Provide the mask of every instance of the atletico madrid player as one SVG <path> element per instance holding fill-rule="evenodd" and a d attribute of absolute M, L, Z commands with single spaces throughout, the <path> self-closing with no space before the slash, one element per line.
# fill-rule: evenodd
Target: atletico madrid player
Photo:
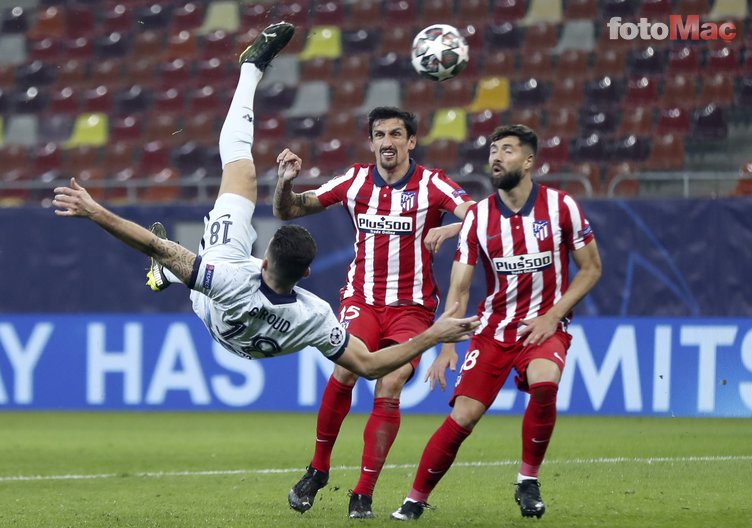
<path fill-rule="evenodd" d="M 439 169 L 425 167 L 412 160 L 409 153 L 416 147 L 417 122 L 414 114 L 392 107 L 377 107 L 369 113 L 368 128 L 371 149 L 375 156 L 375 163 L 354 165 L 343 175 L 334 178 L 314 191 L 297 194 L 292 191 L 293 178 L 279 178 L 274 199 L 274 214 L 283 219 L 290 219 L 322 211 L 335 204 L 341 204 L 350 215 L 355 231 L 355 256 L 348 269 L 347 282 L 341 290 L 340 320 L 352 335 L 357 336 L 370 346 L 405 342 L 430 325 L 439 301 L 439 292 L 432 273 L 432 256 L 444 240 L 458 234 L 459 224 L 441 226 L 444 213 L 449 212 L 462 219 L 472 202 L 465 192 Z M 365 428 L 361 476 L 350 497 L 349 514 L 351 518 L 373 518 L 371 497 L 377 480 L 400 425 L 399 399 L 403 387 L 413 374 L 419 359 L 377 380 L 373 409 Z M 353 389 L 358 377 L 347 369 L 336 367 L 325 388 L 317 420 L 315 451 L 306 473 L 290 492 L 288 499 L 291 507 L 302 513 L 311 508 L 316 492 L 327 484 L 331 454 L 342 423 L 350 409 Z M 285 149 L 280 158 L 290 153 Z"/>
<path fill-rule="evenodd" d="M 531 176 L 537 149 L 537 135 L 523 124 L 497 128 L 489 138 L 491 180 L 497 191 L 471 208 L 465 216 L 451 274 L 447 303 L 458 302 L 462 310 L 466 307 L 473 270 L 478 263 L 483 265 L 486 278 L 487 296 L 477 307 L 481 325 L 470 342 L 450 403 L 452 411 L 428 442 L 421 458 L 411 490 L 400 508 L 391 517 L 400 520 L 415 520 L 423 513 L 430 493 L 451 466 L 461 445 L 495 399 L 511 371 L 515 368 L 517 387 L 531 396 L 522 420 L 522 459 L 517 479 L 515 497 L 523 516 L 540 518 L 546 510 L 539 489 L 538 473 L 555 426 L 557 390 L 571 338 L 567 331 L 573 307 L 593 288 L 601 274 L 601 263 L 593 233 L 577 202 L 566 193 L 533 182 Z M 458 357 L 454 346 L 446 344 L 428 372 L 431 384 L 446 387 L 446 368 L 455 369 Z M 568 268 L 570 255 L 579 269 L 570 283 Z"/>

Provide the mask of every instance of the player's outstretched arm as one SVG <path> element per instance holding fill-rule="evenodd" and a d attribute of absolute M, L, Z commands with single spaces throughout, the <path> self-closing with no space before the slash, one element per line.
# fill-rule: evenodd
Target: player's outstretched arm
<path fill-rule="evenodd" d="M 295 193 L 292 189 L 294 180 L 298 175 L 301 169 L 302 159 L 287 148 L 276 157 L 279 164 L 278 171 L 278 178 L 273 201 L 273 214 L 280 219 L 288 220 L 320 212 L 325 209 L 314 192 Z"/>
<path fill-rule="evenodd" d="M 55 215 L 66 217 L 79 217 L 88 218 L 117 238 L 133 248 L 150 257 L 154 258 L 170 270 L 184 283 L 188 283 L 191 275 L 196 257 L 194 253 L 174 242 L 157 237 L 147 229 L 121 217 L 110 211 L 94 200 L 86 190 L 78 184 L 75 178 L 71 178 L 69 187 L 58 187 L 54 189 L 55 196 L 52 203 L 56 208 Z"/>
<path fill-rule="evenodd" d="M 357 374 L 368 379 L 377 379 L 407 363 L 430 347 L 443 342 L 455 342 L 467 340 L 479 325 L 478 317 L 457 318 L 458 306 L 455 304 L 446 310 L 438 320 L 428 329 L 406 342 L 381 349 L 372 354 L 362 341 L 351 335 L 345 352 L 335 361 L 340 365 Z"/>

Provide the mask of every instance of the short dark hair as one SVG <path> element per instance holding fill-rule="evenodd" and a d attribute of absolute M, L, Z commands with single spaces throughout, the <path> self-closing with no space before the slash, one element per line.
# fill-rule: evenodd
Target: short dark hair
<path fill-rule="evenodd" d="M 402 110 L 396 107 L 381 106 L 373 109 L 368 116 L 368 122 L 369 138 L 372 138 L 373 130 L 373 125 L 375 121 L 395 118 L 402 120 L 409 137 L 417 135 L 417 117 L 411 112 Z"/>
<path fill-rule="evenodd" d="M 317 249 L 315 241 L 309 232 L 302 226 L 290 224 L 281 226 L 275 233 L 268 245 L 268 255 L 273 264 L 272 274 L 286 282 L 295 283 L 302 279 L 316 255 Z"/>
<path fill-rule="evenodd" d="M 505 137 L 512 136 L 517 137 L 521 145 L 527 146 L 532 150 L 533 154 L 537 154 L 538 138 L 535 132 L 530 128 L 521 124 L 515 124 L 513 125 L 504 125 L 496 128 L 489 137 L 489 144 Z"/>

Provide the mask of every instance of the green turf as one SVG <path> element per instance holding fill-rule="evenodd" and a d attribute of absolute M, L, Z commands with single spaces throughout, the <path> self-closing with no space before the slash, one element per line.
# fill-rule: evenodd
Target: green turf
<path fill-rule="evenodd" d="M 245 413 L 24 413 L 0 412 L 0 527 L 279 527 L 396 526 L 387 516 L 398 506 L 410 486 L 423 445 L 444 417 L 406 415 L 374 496 L 375 521 L 350 521 L 346 518 L 347 492 L 357 481 L 364 415 L 348 416 L 335 451 L 330 484 L 321 491 L 313 509 L 302 516 L 288 509 L 286 495 L 310 458 L 315 420 L 314 415 Z M 520 417 L 487 416 L 463 445 L 455 465 L 430 497 L 435 509 L 426 512 L 416 526 L 607 527 L 739 527 L 752 525 L 752 420 L 561 417 L 541 475 L 542 493 L 549 509 L 542 519 L 522 519 L 512 497 L 519 453 Z"/>

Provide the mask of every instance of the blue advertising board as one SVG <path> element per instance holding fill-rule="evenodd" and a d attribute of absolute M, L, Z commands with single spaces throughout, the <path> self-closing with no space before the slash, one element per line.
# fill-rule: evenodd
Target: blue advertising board
<path fill-rule="evenodd" d="M 193 315 L 97 314 L 67 315 L 36 314 L 0 317 L 0 410 L 219 410 L 315 412 L 333 364 L 314 349 L 264 361 L 251 361 L 234 356 L 212 341 L 201 322 Z M 582 414 L 684 416 L 752 416 L 752 318 L 645 318 L 579 317 L 570 329 L 573 339 L 559 391 L 558 406 L 561 413 Z M 402 407 L 405 412 L 446 414 L 450 392 L 430 391 L 422 377 L 438 351 L 428 350 L 416 374 L 403 391 Z M 493 413 L 520 413 L 524 407 L 526 395 L 517 391 L 510 379 L 489 411 Z M 354 393 L 353 412 L 370 412 L 374 384 L 361 379 Z M 466 344 L 457 348 L 463 354 Z"/>

